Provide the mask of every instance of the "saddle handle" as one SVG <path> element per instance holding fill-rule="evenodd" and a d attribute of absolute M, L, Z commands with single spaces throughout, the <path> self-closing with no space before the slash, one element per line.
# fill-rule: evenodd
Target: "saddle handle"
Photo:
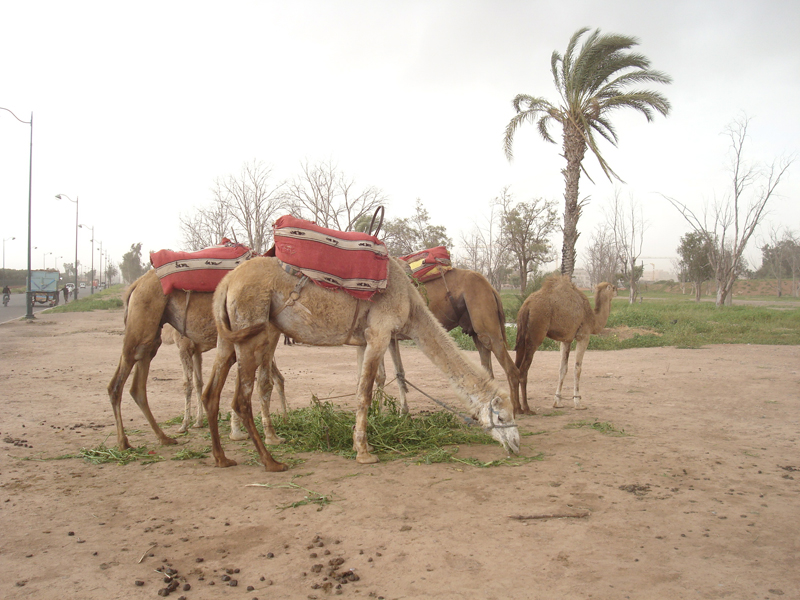
<path fill-rule="evenodd" d="M 367 232 L 369 235 L 373 235 L 377 237 L 381 229 L 384 217 L 384 206 L 380 205 L 376 210 L 373 216 L 369 227 Z M 380 212 L 380 219 L 377 226 L 373 234 L 373 227 L 377 217 Z"/>

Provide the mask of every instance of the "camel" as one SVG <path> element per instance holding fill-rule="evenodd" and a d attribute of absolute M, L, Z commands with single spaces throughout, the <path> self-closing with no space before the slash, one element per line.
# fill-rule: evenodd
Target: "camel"
<path fill-rule="evenodd" d="M 519 370 L 509 355 L 506 341 L 505 316 L 499 294 L 482 274 L 472 270 L 452 268 L 439 277 L 420 285 L 420 291 L 430 310 L 447 332 L 458 326 L 474 340 L 483 368 L 493 377 L 491 354 L 495 355 L 506 374 L 512 403 L 516 414 L 521 411 L 518 398 Z M 407 413 L 408 409 L 406 398 L 407 388 L 404 381 L 404 373 L 397 340 L 393 338 L 389 348 L 397 376 L 402 412 Z M 359 352 L 359 365 L 362 358 Z"/>
<path fill-rule="evenodd" d="M 148 404 L 146 386 L 150 363 L 155 356 L 162 342 L 162 325 L 170 323 L 176 332 L 167 334 L 177 343 L 183 368 L 185 401 L 184 417 L 178 432 L 187 432 L 191 417 L 193 378 L 198 405 L 193 427 L 202 427 L 202 354 L 217 345 L 217 332 L 211 308 L 213 293 L 173 291 L 168 296 L 164 294 L 155 270 L 150 270 L 128 287 L 124 296 L 125 303 L 123 348 L 118 366 L 107 389 L 116 421 L 118 448 L 123 450 L 131 447 L 124 430 L 121 414 L 121 403 L 124 386 L 130 372 L 134 370 L 130 393 L 142 411 L 162 445 L 176 444 L 176 440 L 167 436 L 155 421 Z M 262 419 L 267 443 L 278 443 L 282 441 L 274 431 L 269 414 L 265 415 L 262 403 Z M 277 383 L 284 414 L 286 409 L 283 378 L 273 363 L 272 376 Z M 237 423 L 238 418 L 231 417 L 231 439 L 246 439 Z"/>
<path fill-rule="evenodd" d="M 234 466 L 236 462 L 226 457 L 220 442 L 216 419 L 221 391 L 231 367 L 237 362 L 236 387 L 232 406 L 242 419 L 267 471 L 284 471 L 287 466 L 274 460 L 256 433 L 250 404 L 256 367 L 271 361 L 281 332 L 304 344 L 326 346 L 351 345 L 366 346 L 357 388 L 357 408 L 353 439 L 357 463 L 373 464 L 379 459 L 371 453 L 366 434 L 367 416 L 377 369 L 393 334 L 409 336 L 449 378 L 471 415 L 510 452 L 519 452 L 519 436 L 510 399 L 484 371 L 465 357 L 431 313 L 396 259 L 389 259 L 386 290 L 368 300 L 359 300 L 344 292 L 328 290 L 287 273 L 276 258 L 256 257 L 244 263 L 226 275 L 219 285 L 214 297 L 213 311 L 219 334 L 217 353 L 211 376 L 203 392 L 203 400 L 209 419 L 213 453 L 217 467 Z"/>
<path fill-rule="evenodd" d="M 519 369 L 521 390 L 520 399 L 523 413 L 536 414 L 527 405 L 527 376 L 535 352 L 546 336 L 560 343 L 561 358 L 559 379 L 553 407 L 561 407 L 561 392 L 568 368 L 568 362 L 572 340 L 576 341 L 573 403 L 576 409 L 583 409 L 579 388 L 583 357 L 592 335 L 601 332 L 608 320 L 612 299 L 617 295 L 617 288 L 606 282 L 598 284 L 595 289 L 595 307 L 592 311 L 588 298 L 565 276 L 556 275 L 547 279 L 542 288 L 527 298 L 520 309 L 517 317 L 516 365 Z"/>

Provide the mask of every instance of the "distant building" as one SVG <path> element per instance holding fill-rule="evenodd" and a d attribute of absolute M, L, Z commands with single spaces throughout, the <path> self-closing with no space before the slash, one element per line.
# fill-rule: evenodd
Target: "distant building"
<path fill-rule="evenodd" d="M 587 289 L 592 287 L 591 282 L 590 276 L 587 270 L 583 268 L 576 268 L 573 272 L 572 279 L 573 283 L 579 288 Z"/>

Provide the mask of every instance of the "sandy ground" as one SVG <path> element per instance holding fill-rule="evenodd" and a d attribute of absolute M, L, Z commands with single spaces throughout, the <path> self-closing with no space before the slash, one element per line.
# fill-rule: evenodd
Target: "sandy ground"
<path fill-rule="evenodd" d="M 106 390 L 121 349 L 122 312 L 41 315 L 31 324 L 16 322 L 0 326 L 0 372 L 5 410 L 0 427 L 0 598 L 155 599 L 166 585 L 159 570 L 175 569 L 180 586 L 172 597 L 198 598 L 436 598 L 447 599 L 800 598 L 800 451 L 800 347 L 716 346 L 694 351 L 671 348 L 587 353 L 583 373 L 583 397 L 588 409 L 547 416 L 557 371 L 557 353 L 537 353 L 529 386 L 540 414 L 519 419 L 525 457 L 543 453 L 543 459 L 518 466 L 479 468 L 462 464 L 419 465 L 404 460 L 364 466 L 337 456 L 314 453 L 285 473 L 271 474 L 248 461 L 250 442 L 225 442 L 226 451 L 241 464 L 229 469 L 214 468 L 212 458 L 98 466 L 65 456 L 116 439 Z M 279 346 L 278 361 L 286 377 L 290 407 L 306 406 L 312 393 L 323 399 L 354 391 L 354 349 Z M 182 413 L 181 369 L 175 346 L 163 346 L 151 369 L 150 405 L 161 422 Z M 126 392 L 122 413 L 132 442 L 169 459 L 181 448 L 207 445 L 206 430 L 191 430 L 177 446 L 161 447 Z M 455 405 L 455 397 L 420 351 L 409 348 L 404 354 L 409 380 Z M 564 427 L 581 419 L 609 423 L 628 435 L 611 437 L 593 429 Z M 306 492 L 287 483 L 333 497 L 325 507 L 309 504 L 283 510 L 277 507 L 302 500 Z M 499 445 L 462 448 L 460 454 L 491 460 L 505 456 Z M 343 583 L 325 578 L 333 567 L 339 573 L 352 569 L 359 579 Z M 419 394 L 411 394 L 412 412 L 434 407 Z M 285 484 L 281 487 L 247 487 L 254 483 Z M 556 514 L 563 518 L 514 519 Z"/>

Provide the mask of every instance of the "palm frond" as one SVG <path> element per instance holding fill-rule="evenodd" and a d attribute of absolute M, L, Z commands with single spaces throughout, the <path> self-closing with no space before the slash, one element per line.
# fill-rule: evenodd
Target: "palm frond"
<path fill-rule="evenodd" d="M 509 122 L 506 128 L 504 138 L 504 152 L 506 157 L 509 161 L 513 160 L 513 139 L 517 129 L 526 122 L 535 123 L 540 114 L 544 112 L 547 119 L 550 115 L 550 113 L 554 108 L 551 103 L 544 99 L 524 94 L 519 94 L 513 99 L 512 104 L 517 113 Z M 546 141 L 555 142 L 549 135 L 542 135 Z M 539 130 L 541 134 L 541 128 L 539 125 Z"/>

